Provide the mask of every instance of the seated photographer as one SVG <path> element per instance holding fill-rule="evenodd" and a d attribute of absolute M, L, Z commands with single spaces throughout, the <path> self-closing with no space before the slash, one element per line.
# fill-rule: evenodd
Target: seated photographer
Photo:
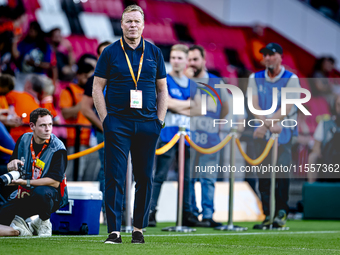
<path fill-rule="evenodd" d="M 49 219 L 52 213 L 64 205 L 64 202 L 67 198 L 65 171 L 67 164 L 67 153 L 64 145 L 56 136 L 52 134 L 52 115 L 46 108 L 39 108 L 31 112 L 30 117 L 30 127 L 33 132 L 24 134 L 18 139 L 10 161 L 7 166 L 9 173 L 0 177 L 1 184 L 9 185 L 17 185 L 18 189 L 11 195 L 11 199 L 0 208 L 0 224 L 6 225 L 0 227 L 0 235 L 10 235 L 31 236 L 34 234 L 41 236 L 52 236 L 52 227 Z M 40 216 L 28 224 L 24 220 L 34 215 Z M 10 226 L 12 229 L 5 226 Z"/>

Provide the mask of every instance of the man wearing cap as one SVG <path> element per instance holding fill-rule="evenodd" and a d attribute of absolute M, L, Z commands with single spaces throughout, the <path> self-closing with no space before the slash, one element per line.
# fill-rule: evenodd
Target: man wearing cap
<path fill-rule="evenodd" d="M 251 74 L 249 78 L 248 88 L 252 88 L 253 102 L 254 108 L 260 110 L 267 110 L 271 108 L 273 101 L 273 88 L 277 88 L 278 94 L 276 111 L 270 115 L 255 115 L 255 118 L 263 120 L 254 131 L 256 157 L 261 155 L 272 133 L 273 134 L 279 134 L 278 143 L 278 159 L 276 165 L 281 166 L 289 166 L 291 163 L 291 156 L 292 138 L 297 135 L 297 127 L 291 128 L 286 126 L 293 126 L 297 124 L 292 121 L 285 121 L 285 126 L 282 126 L 281 121 L 285 119 L 297 119 L 297 109 L 295 105 L 290 104 L 286 106 L 286 115 L 282 115 L 281 110 L 281 88 L 288 87 L 299 88 L 300 86 L 298 77 L 293 73 L 287 70 L 281 65 L 283 52 L 282 47 L 278 44 L 274 43 L 270 43 L 260 50 L 263 56 L 266 69 L 255 73 Z M 288 173 L 276 173 L 275 198 L 275 217 L 272 223 L 270 219 L 270 173 L 259 175 L 259 189 L 264 213 L 266 217 L 262 223 L 254 226 L 255 229 L 263 229 L 267 228 L 272 224 L 277 228 L 285 226 L 287 216 L 289 208 L 288 204 L 289 182 L 289 177 Z M 300 99 L 300 93 L 287 93 L 287 99 Z M 262 165 L 271 165 L 271 151 L 262 163 Z"/>

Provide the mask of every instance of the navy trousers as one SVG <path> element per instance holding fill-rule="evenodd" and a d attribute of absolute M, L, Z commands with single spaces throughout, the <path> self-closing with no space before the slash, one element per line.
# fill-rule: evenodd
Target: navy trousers
<path fill-rule="evenodd" d="M 129 151 L 131 151 L 132 164 L 133 168 L 133 173 L 136 184 L 135 189 L 135 197 L 133 219 L 133 225 L 137 228 L 143 228 L 148 226 L 148 221 L 153 179 L 152 175 L 153 165 L 155 155 L 156 145 L 162 127 L 158 119 L 149 121 L 140 122 L 128 120 L 111 115 L 107 115 L 103 123 L 105 144 L 104 150 L 105 152 L 105 195 L 106 209 L 108 232 L 116 231 L 120 231 L 121 227 L 123 200 L 127 168 L 127 163 Z"/>

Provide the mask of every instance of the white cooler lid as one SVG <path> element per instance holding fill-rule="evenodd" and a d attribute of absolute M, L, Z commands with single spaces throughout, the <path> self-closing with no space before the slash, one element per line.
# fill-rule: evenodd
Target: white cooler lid
<path fill-rule="evenodd" d="M 102 192 L 97 189 L 98 188 L 93 187 L 89 187 L 73 186 L 67 186 L 68 191 L 68 195 L 69 199 L 86 200 L 102 200 Z"/>

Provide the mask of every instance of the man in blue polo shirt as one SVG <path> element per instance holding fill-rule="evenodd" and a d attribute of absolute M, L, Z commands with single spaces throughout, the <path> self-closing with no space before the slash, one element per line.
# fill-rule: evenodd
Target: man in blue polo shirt
<path fill-rule="evenodd" d="M 286 127 L 282 127 L 280 123 L 284 119 L 297 119 L 297 110 L 296 106 L 291 104 L 287 105 L 286 110 L 287 116 L 281 114 L 281 90 L 285 87 L 300 88 L 298 76 L 287 70 L 281 65 L 283 51 L 281 46 L 275 43 L 270 43 L 259 51 L 263 54 L 264 61 L 266 66 L 266 70 L 251 74 L 249 78 L 248 87 L 252 87 L 253 99 L 253 105 L 255 109 L 262 110 L 267 110 L 271 108 L 273 101 L 273 88 L 277 88 L 278 91 L 276 112 L 269 116 L 259 115 L 254 114 L 255 118 L 263 120 L 264 125 L 257 127 L 254 132 L 256 157 L 260 156 L 264 149 L 271 133 L 279 134 L 278 143 L 279 143 L 278 152 L 278 159 L 276 165 L 281 166 L 290 166 L 292 158 L 291 154 L 292 138 L 297 135 L 297 127 L 292 128 Z M 284 227 L 289 208 L 288 204 L 289 184 L 289 173 L 278 173 L 275 188 L 275 201 L 276 209 L 274 222 L 270 222 L 270 175 L 259 176 L 259 189 L 261 196 L 263 211 L 266 216 L 265 220 L 260 224 L 255 225 L 254 229 L 267 229 L 272 223 L 274 227 Z M 287 98 L 292 99 L 300 99 L 300 93 L 287 93 Z M 261 164 L 266 165 L 271 164 L 271 154 L 269 154 Z M 285 126 L 292 126 L 295 124 L 285 120 Z M 266 121 L 266 119 L 273 119 L 273 121 Z"/>
<path fill-rule="evenodd" d="M 122 205 L 126 175 L 128 154 L 130 150 L 133 164 L 133 172 L 136 183 L 136 188 L 133 220 L 134 230 L 132 234 L 132 243 L 144 243 L 142 228 L 147 227 L 149 214 L 152 185 L 152 171 L 157 141 L 164 122 L 165 115 L 167 110 L 167 94 L 166 73 L 162 54 L 160 49 L 148 42 L 141 36 L 144 28 L 144 12 L 138 5 L 130 5 L 123 12 L 121 22 L 123 37 L 104 49 L 98 61 L 95 73 L 93 88 L 93 99 L 100 118 L 103 123 L 105 147 L 105 196 L 107 221 L 109 236 L 104 243 L 122 243 L 120 235 Z M 104 99 L 103 92 L 105 85 L 107 86 L 107 91 Z"/>

